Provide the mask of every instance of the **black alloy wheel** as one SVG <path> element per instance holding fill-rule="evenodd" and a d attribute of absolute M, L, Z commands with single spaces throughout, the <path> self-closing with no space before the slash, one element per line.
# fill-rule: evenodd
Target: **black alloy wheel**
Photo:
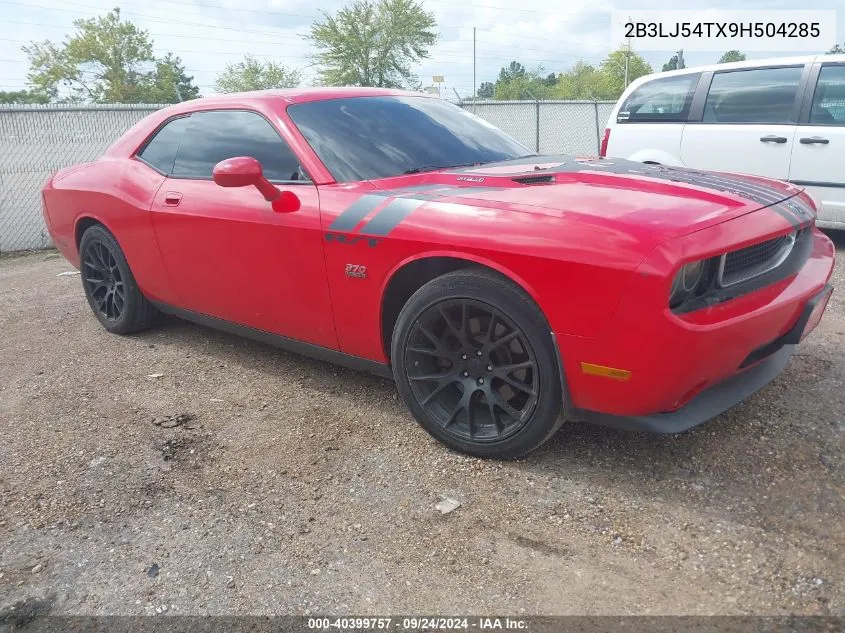
<path fill-rule="evenodd" d="M 525 336 L 509 318 L 492 306 L 477 300 L 464 298 L 444 301 L 429 308 L 419 316 L 412 329 L 405 360 L 412 391 L 420 406 L 449 433 L 459 439 L 472 442 L 499 441 L 519 431 L 529 420 L 537 402 L 539 381 L 535 355 Z"/>
<path fill-rule="evenodd" d="M 159 311 L 148 301 L 141 291 L 130 269 L 123 251 L 115 238 L 104 226 L 97 224 L 86 229 L 80 241 L 80 270 L 83 287 L 90 307 L 101 324 L 112 333 L 127 334 L 145 329 L 154 323 Z"/>
<path fill-rule="evenodd" d="M 114 255 L 104 243 L 99 241 L 90 241 L 82 255 L 82 275 L 87 292 L 96 306 L 96 311 L 106 320 L 114 322 L 118 321 L 122 315 L 126 305 L 124 281 Z"/>
<path fill-rule="evenodd" d="M 407 302 L 400 313 L 393 331 L 391 354 L 394 375 L 400 395 L 416 419 L 431 435 L 453 449 L 482 457 L 513 458 L 535 449 L 553 435 L 561 425 L 565 390 L 550 327 L 532 299 L 510 280 L 490 270 L 472 267 L 450 272 L 423 285 Z"/>

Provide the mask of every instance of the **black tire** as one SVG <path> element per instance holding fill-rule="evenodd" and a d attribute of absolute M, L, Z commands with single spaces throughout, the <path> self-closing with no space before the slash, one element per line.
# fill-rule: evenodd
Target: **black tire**
<path fill-rule="evenodd" d="M 83 287 L 90 307 L 101 324 L 109 331 L 116 334 L 129 334 L 149 328 L 157 318 L 158 311 L 144 296 L 140 290 L 118 243 L 112 234 L 101 225 L 93 225 L 85 231 L 80 242 L 80 268 Z"/>
<path fill-rule="evenodd" d="M 555 434 L 562 424 L 563 392 L 559 367 L 549 325 L 532 299 L 519 287 L 494 272 L 478 268 L 467 268 L 443 275 L 422 286 L 408 301 L 399 314 L 392 338 L 391 353 L 393 371 L 399 393 L 415 418 L 429 434 L 452 449 L 483 458 L 513 459 L 534 450 Z"/>

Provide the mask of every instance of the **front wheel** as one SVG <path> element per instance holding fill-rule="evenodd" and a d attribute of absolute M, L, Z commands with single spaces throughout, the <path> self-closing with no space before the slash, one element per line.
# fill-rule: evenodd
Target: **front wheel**
<path fill-rule="evenodd" d="M 525 292 L 500 275 L 472 267 L 446 274 L 426 284 L 411 297 L 399 315 L 392 340 L 392 363 L 398 390 L 417 421 L 434 437 L 451 448 L 480 457 L 515 458 L 537 448 L 560 428 L 563 397 L 559 368 L 549 327 L 536 305 Z"/>
<path fill-rule="evenodd" d="M 155 307 L 145 298 L 137 284 L 119 244 L 110 232 L 100 225 L 94 225 L 86 230 L 80 242 L 80 264 L 83 287 L 90 307 L 101 324 L 112 333 L 121 334 L 128 334 L 148 328 L 154 321 L 158 313 Z"/>

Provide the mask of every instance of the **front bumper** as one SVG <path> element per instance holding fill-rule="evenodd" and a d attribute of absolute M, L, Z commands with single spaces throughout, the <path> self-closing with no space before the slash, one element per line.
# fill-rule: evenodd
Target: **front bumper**
<path fill-rule="evenodd" d="M 835 251 L 829 238 L 814 229 L 811 253 L 801 268 L 785 279 L 727 302 L 683 315 L 675 315 L 663 307 L 659 310 L 648 308 L 660 301 L 665 302 L 666 289 L 654 289 L 647 276 L 638 276 L 634 290 L 621 300 L 608 329 L 600 337 L 590 338 L 558 335 L 570 399 L 569 417 L 620 427 L 671 433 L 679 432 L 706 421 L 738 403 L 770 382 L 782 369 L 805 329 L 805 321 L 821 316 L 819 311 L 813 312 L 817 299 L 826 295 L 833 268 Z M 588 375 L 581 369 L 582 362 L 629 371 L 629 378 L 616 380 L 604 376 Z"/>
<path fill-rule="evenodd" d="M 833 290 L 831 286 L 827 286 L 808 301 L 795 325 L 785 334 L 751 352 L 742 364 L 740 372 L 699 394 L 681 408 L 671 412 L 648 415 L 626 417 L 583 411 L 576 413 L 583 421 L 630 430 L 670 434 L 682 432 L 709 420 L 738 404 L 764 387 L 778 375 L 790 360 L 795 346 L 818 324 Z"/>
<path fill-rule="evenodd" d="M 793 354 L 794 345 L 785 345 L 778 351 L 753 367 L 701 393 L 686 405 L 676 411 L 658 414 L 626 417 L 587 411 L 576 411 L 576 417 L 583 421 L 627 430 L 642 431 L 665 434 L 679 433 L 699 425 L 715 417 L 743 401 L 770 383 L 784 368 Z"/>

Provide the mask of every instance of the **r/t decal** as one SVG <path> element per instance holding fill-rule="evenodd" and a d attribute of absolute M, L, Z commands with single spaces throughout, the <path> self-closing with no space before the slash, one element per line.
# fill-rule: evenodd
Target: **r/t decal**
<path fill-rule="evenodd" d="M 341 233 L 327 232 L 325 235 L 327 241 L 332 242 L 336 242 L 340 244 L 354 245 L 360 242 L 366 243 L 369 247 L 374 248 L 381 242 L 383 238 L 378 238 L 359 235 L 350 235 Z"/>

